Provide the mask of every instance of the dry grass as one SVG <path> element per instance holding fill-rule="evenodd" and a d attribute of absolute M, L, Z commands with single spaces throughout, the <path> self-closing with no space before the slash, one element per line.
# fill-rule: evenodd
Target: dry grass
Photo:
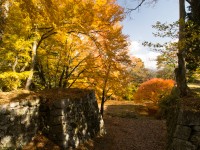
<path fill-rule="evenodd" d="M 38 135 L 35 136 L 32 142 L 31 141 L 28 145 L 24 146 L 22 150 L 60 150 L 59 146 L 58 146 L 55 144 L 50 140 L 41 134 L 39 132 Z"/>
<path fill-rule="evenodd" d="M 19 101 L 27 99 L 28 100 L 33 99 L 34 95 L 35 96 L 37 95 L 33 92 L 25 90 L 14 90 L 16 91 L 6 92 L 0 92 L 0 105 L 3 104 L 15 101 Z"/>
<path fill-rule="evenodd" d="M 72 100 L 79 100 L 80 97 L 84 97 L 88 92 L 90 92 L 89 90 L 77 89 L 66 89 L 61 88 L 57 89 L 52 89 L 44 90 L 39 92 L 35 92 L 24 90 L 16 90 L 9 92 L 0 92 L 0 104 L 3 104 L 15 101 L 27 100 L 31 100 L 35 98 L 34 97 L 42 95 L 44 98 L 48 99 L 48 102 L 53 102 L 51 101 L 59 100 L 63 98 L 70 98 Z"/>

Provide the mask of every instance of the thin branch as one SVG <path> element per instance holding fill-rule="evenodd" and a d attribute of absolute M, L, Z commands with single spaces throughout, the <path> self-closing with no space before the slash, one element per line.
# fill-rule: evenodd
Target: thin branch
<path fill-rule="evenodd" d="M 105 101 L 106 102 L 113 94 L 113 93 L 108 96 L 107 97 Z"/>
<path fill-rule="evenodd" d="M 187 1 L 191 6 L 191 0 L 186 0 Z"/>
<path fill-rule="evenodd" d="M 16 56 L 15 59 L 15 61 L 12 68 L 13 68 L 13 72 L 16 72 L 16 67 L 18 63 L 18 56 Z"/>
<path fill-rule="evenodd" d="M 76 81 L 79 77 L 86 69 L 87 68 L 84 69 L 80 72 L 79 73 L 72 83 L 66 88 L 71 88 L 71 87 Z"/>
<path fill-rule="evenodd" d="M 78 68 L 80 64 L 86 60 L 89 56 L 87 56 L 79 62 L 71 71 L 68 76 L 68 79 L 74 71 Z"/>
<path fill-rule="evenodd" d="M 58 32 L 55 32 L 53 28 L 51 29 L 42 35 L 39 41 L 38 42 L 37 49 L 38 49 L 43 40 L 44 40 L 52 35 L 56 34 Z"/>
<path fill-rule="evenodd" d="M 146 1 L 144 0 L 143 0 L 139 3 L 141 4 L 139 4 L 134 8 L 127 8 L 128 11 L 125 13 L 132 13 L 130 12 L 137 10 L 140 6 L 141 8 L 141 5 Z"/>

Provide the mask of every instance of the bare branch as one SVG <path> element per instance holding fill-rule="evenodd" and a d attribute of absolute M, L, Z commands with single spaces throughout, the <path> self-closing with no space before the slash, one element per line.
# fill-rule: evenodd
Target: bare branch
<path fill-rule="evenodd" d="M 140 6 L 141 8 L 141 5 L 146 1 L 144 0 L 143 0 L 139 3 L 141 4 L 139 4 L 134 8 L 127 8 L 127 12 L 125 13 L 130 13 L 135 10 L 137 10 Z"/>
<path fill-rule="evenodd" d="M 71 87 L 76 81 L 79 77 L 86 69 L 87 68 L 84 69 L 78 73 L 77 77 L 73 80 L 73 82 L 66 88 L 71 88 Z"/>
<path fill-rule="evenodd" d="M 190 4 L 191 4 L 191 0 L 185 0 Z"/>

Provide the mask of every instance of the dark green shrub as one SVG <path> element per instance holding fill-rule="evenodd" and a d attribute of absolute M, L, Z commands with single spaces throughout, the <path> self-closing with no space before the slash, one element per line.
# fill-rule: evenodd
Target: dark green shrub
<path fill-rule="evenodd" d="M 171 94 L 167 96 L 162 98 L 159 102 L 158 104 L 159 108 L 159 110 L 158 114 L 159 118 L 161 118 L 166 119 L 167 115 L 169 112 L 170 107 L 173 106 L 177 105 L 177 104 L 180 99 L 178 89 L 175 87 L 174 87 L 171 92 Z"/>

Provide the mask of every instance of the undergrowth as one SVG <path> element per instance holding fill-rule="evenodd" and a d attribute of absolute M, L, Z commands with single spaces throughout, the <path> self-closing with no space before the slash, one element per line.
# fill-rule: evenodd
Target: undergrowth
<path fill-rule="evenodd" d="M 163 119 L 166 119 L 167 115 L 169 112 L 170 107 L 177 105 L 177 104 L 179 101 L 180 100 L 179 93 L 178 89 L 175 87 L 174 87 L 171 92 L 171 94 L 166 96 L 160 100 L 158 104 L 159 108 L 158 116 Z"/>

